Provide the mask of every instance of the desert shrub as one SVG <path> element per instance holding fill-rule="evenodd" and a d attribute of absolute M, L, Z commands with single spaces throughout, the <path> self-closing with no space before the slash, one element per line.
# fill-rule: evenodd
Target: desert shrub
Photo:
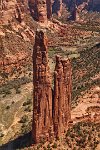
<path fill-rule="evenodd" d="M 31 99 L 28 99 L 27 101 L 23 103 L 23 106 L 30 105 L 31 103 Z"/>
<path fill-rule="evenodd" d="M 3 88 L 2 93 L 3 94 L 7 95 L 11 94 L 11 92 L 9 88 Z"/>
<path fill-rule="evenodd" d="M 16 94 L 20 94 L 21 92 L 22 91 L 18 88 L 16 88 Z"/>
<path fill-rule="evenodd" d="M 29 121 L 27 120 L 29 120 L 27 115 L 25 115 L 20 119 L 20 123 L 25 123 Z"/>
<path fill-rule="evenodd" d="M 52 148 L 57 148 L 57 143 L 54 143 L 52 146 Z"/>
<path fill-rule="evenodd" d="M 10 106 L 9 105 L 7 106 L 6 107 L 7 110 L 10 109 Z"/>
<path fill-rule="evenodd" d="M 47 148 L 50 150 L 50 144 L 49 145 L 48 143 Z"/>
<path fill-rule="evenodd" d="M 0 133 L 0 136 L 1 138 L 4 137 L 4 133 Z"/>
<path fill-rule="evenodd" d="M 12 101 L 12 105 L 13 104 L 16 102 Z"/>
<path fill-rule="evenodd" d="M 26 111 L 31 112 L 31 108 L 32 107 L 28 106 L 23 110 Z"/>
<path fill-rule="evenodd" d="M 46 150 L 48 149 L 44 146 L 43 149 Z"/>
<path fill-rule="evenodd" d="M 39 150 L 42 146 L 40 143 L 37 147 L 37 150 Z"/>

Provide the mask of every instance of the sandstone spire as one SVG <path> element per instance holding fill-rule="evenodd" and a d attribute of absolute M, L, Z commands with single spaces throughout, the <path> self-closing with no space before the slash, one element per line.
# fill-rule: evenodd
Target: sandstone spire
<path fill-rule="evenodd" d="M 68 124 L 69 119 L 70 121 L 71 116 L 70 112 L 71 98 L 71 66 L 69 60 L 64 60 L 59 57 L 60 56 L 56 56 L 56 65 L 54 75 L 54 107 L 53 111 L 54 123 L 54 132 L 56 137 L 58 137 L 62 135 L 67 128 Z"/>
<path fill-rule="evenodd" d="M 48 58 L 47 43 L 47 39 L 44 34 L 43 31 L 37 31 L 36 33 L 34 49 L 33 54 L 33 81 L 34 87 L 33 114 L 32 134 L 34 142 L 37 143 L 41 141 L 43 139 L 49 139 L 54 136 L 57 138 L 58 137 L 62 136 L 62 135 L 67 128 L 68 126 L 68 121 L 70 120 L 71 116 L 71 112 L 70 108 L 71 102 L 71 65 L 70 61 L 65 59 L 61 59 L 61 57 L 57 56 L 56 57 L 56 65 L 54 75 L 54 92 L 52 89 L 51 80 L 51 76 L 48 64 Z"/>
<path fill-rule="evenodd" d="M 51 125 L 52 125 L 52 95 L 51 82 L 51 78 L 48 63 L 47 43 L 47 40 L 42 31 L 37 31 L 36 33 L 34 49 L 33 54 L 33 69 L 34 75 L 33 73 L 34 79 L 33 78 L 34 86 L 34 95 L 33 117 L 33 129 L 32 134 L 34 142 L 36 143 L 43 139 L 49 138 Z"/>

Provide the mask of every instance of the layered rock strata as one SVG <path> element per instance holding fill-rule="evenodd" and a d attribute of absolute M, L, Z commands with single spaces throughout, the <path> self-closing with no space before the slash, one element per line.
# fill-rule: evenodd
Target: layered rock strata
<path fill-rule="evenodd" d="M 33 75 L 34 93 L 33 112 L 33 116 L 32 135 L 34 143 L 37 143 L 44 139 L 49 140 L 47 139 L 51 139 L 51 137 L 60 137 L 68 127 L 68 122 L 71 118 L 70 110 L 71 100 L 71 65 L 69 60 L 64 60 L 57 56 L 56 59 L 56 65 L 54 75 L 54 92 L 52 89 L 51 80 L 51 76 L 48 64 L 48 57 L 47 44 L 47 40 L 43 32 L 44 31 L 37 31 L 36 33 L 34 49 L 33 54 Z"/>

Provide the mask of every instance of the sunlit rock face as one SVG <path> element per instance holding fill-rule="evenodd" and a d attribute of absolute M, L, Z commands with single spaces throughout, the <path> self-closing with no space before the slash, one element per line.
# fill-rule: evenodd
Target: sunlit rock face
<path fill-rule="evenodd" d="M 25 1 L 21 0 L 8 0 L 10 1 L 6 0 L 1 0 L 0 3 L 0 23 L 3 24 L 7 24 L 15 20 L 16 19 L 20 24 L 23 20 L 24 16 L 26 13 L 27 12 L 28 14 L 28 0 L 23 0 Z"/>
<path fill-rule="evenodd" d="M 36 143 L 40 142 L 43 138 L 44 139 L 50 138 L 50 128 L 52 124 L 52 96 L 51 79 L 50 72 L 48 64 L 48 60 L 47 45 L 47 40 L 42 31 L 37 31 L 36 34 L 34 49 L 33 54 L 33 69 L 34 75 L 33 73 L 34 94 L 33 119 L 33 132 L 32 130 L 33 141 Z"/>
<path fill-rule="evenodd" d="M 33 118 L 32 131 L 32 135 L 34 143 L 37 143 L 43 140 L 43 139 L 48 140 L 55 137 L 56 138 L 62 136 L 63 132 L 67 130 L 68 126 L 68 122 L 71 118 L 71 84 L 72 86 L 71 79 L 71 64 L 69 60 L 67 59 L 61 59 L 58 55 L 56 58 L 56 65 L 54 73 L 54 91 L 52 88 L 52 80 L 49 67 L 48 64 L 48 54 L 47 43 L 47 39 L 43 31 L 37 31 L 36 34 L 35 39 L 35 43 L 33 53 L 33 83 L 34 87 L 33 98 Z"/>

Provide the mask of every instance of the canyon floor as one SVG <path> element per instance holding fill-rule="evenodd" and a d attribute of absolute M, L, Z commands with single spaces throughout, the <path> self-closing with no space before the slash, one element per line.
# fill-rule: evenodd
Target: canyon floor
<path fill-rule="evenodd" d="M 8 78 L 3 86 L 0 86 L 0 150 L 11 150 L 26 149 L 24 150 L 32 149 L 49 150 L 53 149 L 62 150 L 100 150 L 100 68 L 100 31 L 100 21 L 99 14 L 92 14 L 88 14 L 89 17 L 85 16 L 87 20 L 91 17 L 91 19 L 85 23 L 83 22 L 68 22 L 65 24 L 55 19 L 51 22 L 49 21 L 48 25 L 38 24 L 39 28 L 41 27 L 47 33 L 48 39 L 49 62 L 52 74 L 54 69 L 55 59 L 55 55 L 58 54 L 64 57 L 69 57 L 72 62 L 72 72 L 73 70 L 72 79 L 73 83 L 72 96 L 72 109 L 71 113 L 72 115 L 72 119 L 69 126 L 68 132 L 64 134 L 65 135 L 57 140 L 44 143 L 44 141 L 38 145 L 30 147 L 31 139 L 31 135 L 32 109 L 32 93 L 33 89 L 32 78 L 32 63 L 31 58 L 28 65 L 28 69 L 24 69 L 27 67 L 23 65 L 22 73 L 16 72 L 17 80 L 14 80 L 15 77 L 14 74 Z M 25 51 L 29 50 L 30 57 L 32 57 L 32 50 L 34 41 L 32 42 L 34 35 L 32 32 L 36 27 L 37 23 L 35 23 L 35 28 L 31 20 L 30 25 L 24 26 L 25 30 L 27 28 L 29 33 L 32 34 L 32 39 L 28 42 L 28 35 L 22 27 L 17 25 L 18 30 L 16 33 L 14 26 L 9 28 L 7 25 L 6 27 L 2 26 L 0 33 L 3 37 L 5 33 L 8 37 L 15 34 L 26 44 L 28 43 L 28 46 Z M 16 39 L 15 48 L 18 42 Z M 24 79 L 22 83 L 22 79 L 24 75 Z M 18 45 L 22 47 L 21 43 Z M 14 88 L 18 86 L 18 89 Z"/>

